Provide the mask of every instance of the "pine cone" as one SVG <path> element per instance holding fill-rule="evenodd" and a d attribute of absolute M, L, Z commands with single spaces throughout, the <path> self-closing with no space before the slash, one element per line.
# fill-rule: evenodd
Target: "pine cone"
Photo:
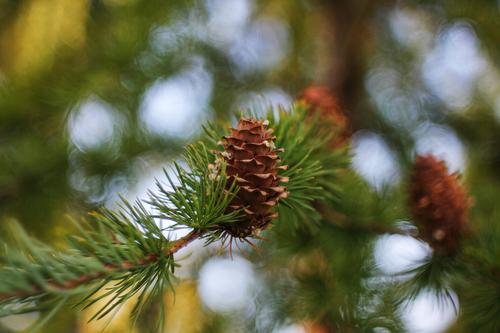
<path fill-rule="evenodd" d="M 267 129 L 267 121 L 243 118 L 238 121 L 237 128 L 231 128 L 231 135 L 223 137 L 222 144 L 225 151 L 219 154 L 227 162 L 228 187 L 236 180 L 239 190 L 236 196 L 228 207 L 229 211 L 242 210 L 244 214 L 244 219 L 237 223 L 231 223 L 224 226 L 226 232 L 234 237 L 242 238 L 252 235 L 255 231 L 264 229 L 277 214 L 273 209 L 280 199 L 289 196 L 286 188 L 279 183 L 288 182 L 287 178 L 278 176 L 279 170 L 286 170 L 287 166 L 278 166 L 279 160 L 277 153 L 284 150 L 276 149 L 274 143 L 276 137 L 272 136 L 273 129 Z"/>
<path fill-rule="evenodd" d="M 315 113 L 320 112 L 320 116 L 323 121 L 329 122 L 335 134 L 332 140 L 332 147 L 338 147 L 348 142 L 350 137 L 347 118 L 342 111 L 338 101 L 328 87 L 320 85 L 310 85 L 299 95 L 298 100 L 301 101 L 309 106 L 309 111 L 310 115 L 314 115 Z"/>
<path fill-rule="evenodd" d="M 413 215 L 421 233 L 421 237 L 430 244 L 437 254 L 444 255 L 452 255 L 457 252 L 461 238 L 468 228 L 468 211 L 471 201 L 467 193 L 459 182 L 456 174 L 449 174 L 445 163 L 430 155 L 417 156 L 410 181 L 410 205 Z"/>

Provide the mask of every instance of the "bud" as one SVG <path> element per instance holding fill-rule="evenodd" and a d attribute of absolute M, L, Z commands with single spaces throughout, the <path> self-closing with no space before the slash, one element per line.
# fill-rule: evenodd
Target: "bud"
<path fill-rule="evenodd" d="M 467 193 L 461 185 L 456 174 L 450 174 L 444 162 L 430 155 L 416 157 L 410 180 L 410 207 L 416 223 L 419 228 L 421 238 L 428 242 L 437 254 L 444 255 L 453 255 L 459 249 L 460 239 L 468 228 L 468 211 L 471 201 Z"/>

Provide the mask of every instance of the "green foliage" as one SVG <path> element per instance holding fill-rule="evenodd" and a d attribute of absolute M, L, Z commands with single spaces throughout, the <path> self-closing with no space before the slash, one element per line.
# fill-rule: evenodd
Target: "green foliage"
<path fill-rule="evenodd" d="M 127 208 L 117 213 L 104 209 L 98 213 L 93 213 L 93 220 L 84 222 L 79 235 L 69 237 L 68 249 L 63 252 L 55 250 L 26 235 L 20 227 L 15 226 L 14 231 L 18 241 L 16 245 L 17 250 L 10 249 L 3 254 L 5 264 L 0 270 L 0 275 L 2 279 L 0 309 L 1 316 L 60 307 L 74 296 L 86 297 L 77 304 L 85 308 L 110 295 L 100 310 L 95 313 L 93 319 L 99 319 L 114 310 L 118 310 L 121 305 L 135 295 L 139 295 L 134 310 L 134 315 L 138 314 L 143 306 L 155 298 L 162 299 L 165 288 L 171 285 L 173 278 L 174 262 L 172 256 L 165 251 L 170 244 L 141 203 L 134 206 L 124 202 Z"/>
<path fill-rule="evenodd" d="M 327 82 L 334 90 L 353 131 L 366 130 L 376 133 L 389 145 L 403 170 L 412 163 L 420 128 L 433 124 L 454 130 L 466 151 L 467 167 L 464 179 L 475 202 L 470 218 L 471 233 L 465 236 L 455 259 L 430 255 L 407 272 L 382 277 L 373 260 L 373 245 L 381 234 L 394 233 L 419 237 L 406 206 L 405 187 L 375 191 L 349 168 L 347 152 L 326 147 L 328 128 L 320 119 L 306 118 L 306 107 L 295 105 L 291 114 L 281 111 L 267 115 L 285 152 L 280 156 L 288 166 L 290 196 L 277 207 L 280 215 L 263 243 L 264 259 L 251 252 L 267 282 L 261 287 L 272 290 L 258 297 L 266 311 L 279 312 L 277 323 L 316 320 L 333 331 L 405 331 L 398 317 L 400 306 L 429 291 L 444 301 L 453 290 L 459 299 L 460 315 L 452 332 L 500 332 L 500 244 L 498 197 L 500 193 L 500 123 L 498 119 L 498 69 L 500 62 L 498 0 L 440 0 L 379 2 L 360 0 L 326 0 L 304 1 L 275 0 L 237 1 L 241 13 L 233 17 L 218 11 L 221 1 L 108 0 L 76 1 L 0 1 L 0 184 L 0 224 L 19 221 L 30 233 L 50 243 L 58 240 L 57 234 L 70 231 L 64 212 L 77 216 L 105 202 L 107 193 L 114 193 L 116 179 L 128 186 L 140 175 L 135 162 L 176 159 L 187 139 L 148 131 L 140 120 L 148 91 L 157 84 L 188 78 L 189 83 L 207 82 L 207 96 L 200 107 L 214 123 L 206 127 L 212 139 L 203 139 L 207 148 L 195 145 L 194 161 L 177 163 L 159 183 L 159 194 L 153 194 L 147 203 L 125 204 L 122 211 L 102 210 L 87 221 L 77 223 L 83 231 L 72 238 L 65 250 L 56 249 L 23 233 L 18 227 L 0 236 L 9 241 L 1 251 L 0 294 L 20 291 L 13 298 L 0 298 L 1 315 L 40 309 L 49 315 L 91 293 L 102 284 L 93 280 L 68 289 L 58 285 L 78 277 L 98 275 L 109 284 L 79 305 L 83 307 L 110 290 L 117 297 L 96 316 L 115 311 L 132 290 L 143 296 L 142 305 L 161 301 L 154 293 L 170 287 L 176 262 L 166 249 L 177 244 L 166 235 L 177 228 L 198 229 L 208 243 L 220 238 L 219 225 L 236 222 L 239 216 L 222 213 L 237 187 L 224 192 L 224 177 L 211 179 L 206 171 L 214 157 L 211 151 L 226 129 L 221 120 L 231 118 L 234 107 L 258 95 L 278 91 L 294 96 L 312 81 Z M 89 99 L 100 100 L 121 119 L 111 143 L 89 149 L 80 149 L 67 134 L 69 118 Z M 219 314 L 216 322 L 204 328 L 210 332 L 239 331 L 226 322 L 235 314 Z M 324 264 L 321 270 L 298 276 L 291 265 L 312 253 L 308 269 Z M 80 27 L 81 35 L 67 40 L 61 21 L 73 14 L 81 19 L 71 21 L 71 27 Z M 109 268 L 147 257 L 154 253 L 163 253 L 152 262 L 137 266 L 142 269 Z M 223 15 L 238 26 L 232 31 L 224 31 Z M 450 106 L 450 97 L 471 102 L 464 107 Z M 149 280 L 142 272 L 163 278 L 165 285 Z M 270 61 L 262 61 L 270 47 L 276 52 Z M 286 298 L 293 309 L 276 306 Z M 59 326 L 54 332 L 68 331 L 73 328 Z M 24 58 L 24 71 L 15 70 Z M 411 229 L 402 228 L 399 221 L 405 221 Z M 453 62 L 448 61 L 451 44 Z M 74 39 L 82 43 L 74 49 Z"/>
<path fill-rule="evenodd" d="M 332 149 L 329 144 L 331 137 L 328 125 L 309 115 L 307 107 L 297 103 L 290 111 L 268 112 L 267 116 L 277 138 L 276 146 L 285 150 L 280 156 L 283 165 L 290 167 L 281 175 L 289 178 L 287 185 L 290 195 L 277 207 L 280 215 L 274 222 L 274 232 L 270 233 L 270 243 L 262 245 L 274 256 L 260 259 L 270 275 L 267 284 L 273 288 L 268 293 L 277 308 L 276 322 L 284 322 L 288 316 L 305 320 L 315 318 L 333 329 L 352 329 L 368 333 L 375 327 L 401 332 L 401 322 L 395 309 L 410 303 L 423 292 L 431 291 L 444 304 L 455 301 L 453 291 L 464 291 L 464 308 L 474 319 L 484 312 L 484 319 L 474 324 L 495 329 L 497 324 L 485 307 L 494 307 L 498 295 L 479 288 L 466 288 L 466 277 L 474 271 L 481 282 L 491 273 L 483 263 L 495 264 L 498 257 L 497 228 L 484 229 L 457 257 L 429 256 L 409 270 L 390 276 L 381 276 L 370 255 L 375 237 L 385 233 L 413 234 L 396 223 L 406 218 L 404 187 L 396 187 L 374 190 L 348 168 L 349 156 L 344 148 Z M 224 161 L 215 159 L 218 140 L 226 131 L 222 124 L 210 124 L 205 127 L 206 135 L 201 142 L 187 146 L 181 162 L 173 163 L 171 171 L 165 171 L 165 181 L 156 180 L 157 191 L 150 190 L 148 200 L 131 204 L 123 199 L 119 211 L 104 209 L 91 213 L 91 219 L 74 225 L 79 229 L 79 234 L 70 236 L 67 248 L 63 251 L 56 250 L 26 235 L 22 228 L 15 226 L 16 250 L 7 245 L 2 255 L 3 266 L 0 270 L 0 312 L 2 316 L 39 310 L 47 311 L 46 320 L 71 301 L 82 310 L 94 305 L 100 306 L 90 320 L 98 320 L 112 315 L 127 301 L 135 301 L 132 313 L 135 321 L 144 309 L 156 308 L 159 314 L 156 330 L 164 324 L 163 296 L 166 290 L 173 289 L 176 251 L 195 238 L 205 239 L 207 244 L 224 239 L 224 224 L 238 222 L 241 216 L 238 212 L 227 213 L 226 209 L 238 190 L 235 183 L 228 185 Z M 192 231 L 186 238 L 173 241 L 167 235 L 181 227 Z M 40 321 L 32 329 L 39 329 L 45 321 Z M 277 274 L 284 268 L 289 274 Z"/>
<path fill-rule="evenodd" d="M 498 332 L 500 329 L 500 320 L 498 314 L 500 310 L 500 287 L 498 283 L 498 275 L 494 278 L 486 278 L 477 276 L 464 282 L 460 300 L 461 312 L 460 319 L 465 323 L 466 327 L 469 331 L 481 332 Z"/>
<path fill-rule="evenodd" d="M 214 238 L 212 229 L 218 224 L 236 222 L 238 213 L 225 214 L 225 210 L 237 190 L 234 185 L 226 189 L 227 178 L 223 167 L 219 174 L 213 175 L 208 166 L 213 157 L 202 143 L 187 147 L 184 157 L 186 169 L 175 163 L 174 168 L 178 184 L 165 172 L 172 189 L 167 189 L 158 181 L 159 193 L 150 192 L 149 202 L 157 212 L 149 212 L 143 202 L 138 201 L 133 205 L 123 199 L 121 209 L 117 212 L 105 208 L 91 214 L 92 220 L 74 223 L 80 234 L 69 237 L 68 247 L 64 252 L 58 251 L 26 235 L 21 227 L 15 225 L 13 233 L 18 239 L 16 250 L 6 247 L 2 257 L 4 264 L 0 271 L 0 316 L 51 308 L 56 309 L 75 295 L 86 296 L 76 304 L 85 309 L 98 302 L 101 306 L 91 319 L 101 319 L 119 309 L 125 302 L 134 298 L 136 303 L 132 313 L 136 319 L 143 307 L 154 302 L 160 304 L 159 314 L 163 314 L 163 297 L 165 290 L 172 286 L 174 269 L 177 264 L 170 249 L 177 244 L 164 235 L 180 227 L 189 227 L 200 236 Z M 156 218 L 173 221 L 171 225 L 163 227 L 157 224 Z M 158 325 L 162 326 L 163 316 L 159 316 Z"/>
<path fill-rule="evenodd" d="M 329 143 L 336 133 L 332 133 L 331 124 L 323 121 L 318 114 L 311 116 L 306 105 L 299 103 L 293 106 L 292 110 L 288 112 L 283 109 L 279 109 L 279 113 L 267 112 L 277 138 L 276 145 L 285 149 L 282 155 L 283 162 L 290 167 L 282 174 L 290 179 L 287 187 L 290 194 L 279 207 L 280 219 L 281 223 L 291 226 L 291 229 L 314 227 L 319 222 L 321 215 L 315 206 L 319 202 L 338 200 L 339 196 L 339 190 L 338 183 L 342 173 L 348 165 L 349 161 L 347 154 L 346 147 L 332 148 Z"/>
<path fill-rule="evenodd" d="M 458 310 L 458 305 L 455 300 L 452 288 L 454 284 L 453 280 L 460 272 L 459 262 L 454 257 L 445 257 L 429 255 L 420 262 L 416 264 L 412 268 L 398 274 L 397 276 L 402 282 L 396 282 L 394 286 L 395 302 L 399 305 L 408 305 L 415 300 L 418 295 L 426 291 L 430 291 L 438 300 L 438 304 L 443 307 L 451 303 L 456 313 Z"/>
<path fill-rule="evenodd" d="M 163 295 L 166 289 L 172 285 L 175 263 L 171 254 L 166 251 L 171 245 L 170 241 L 164 236 L 162 230 L 155 222 L 153 217 L 139 201 L 134 207 L 124 200 L 125 209 L 119 212 L 113 212 L 107 209 L 95 214 L 95 231 L 81 230 L 81 236 L 77 238 L 71 237 L 71 243 L 73 248 L 79 251 L 86 257 L 96 256 L 104 267 L 114 271 L 110 274 L 105 274 L 103 279 L 93 288 L 79 304 L 86 308 L 104 299 L 103 305 L 94 315 L 91 319 L 100 319 L 118 308 L 137 294 L 138 298 L 131 314 L 136 318 L 140 313 L 142 308 L 154 300 L 160 300 L 161 308 L 163 308 Z M 161 316 L 158 324 L 162 324 L 163 320 Z"/>
<path fill-rule="evenodd" d="M 2 254 L 2 260 L 3 264 L 0 273 L 2 281 L 0 288 L 1 300 L 0 315 L 5 316 L 10 314 L 23 313 L 45 308 L 53 299 L 47 299 L 46 293 L 52 293 L 52 298 L 59 301 L 66 296 L 56 287 L 68 280 L 76 278 L 82 273 L 87 274 L 92 274 L 104 271 L 104 266 L 93 258 L 86 258 L 74 252 L 59 253 L 50 247 L 28 236 L 20 226 L 13 224 L 8 236 L 17 244 L 5 244 Z M 79 266 L 72 267 L 75 262 L 79 262 Z M 13 250 L 14 245 L 17 249 Z"/>
<path fill-rule="evenodd" d="M 4 256 L 5 264 L 0 271 L 0 276 L 4 282 L 0 287 L 1 301 L 1 315 L 6 315 L 49 308 L 56 309 L 75 295 L 86 296 L 76 304 L 84 309 L 99 302 L 100 308 L 91 319 L 101 319 L 115 312 L 127 301 L 136 297 L 133 315 L 135 319 L 146 305 L 160 302 L 160 313 L 164 312 L 162 302 L 164 291 L 173 285 L 175 263 L 172 248 L 182 240 L 172 242 L 165 234 L 179 228 L 189 228 L 193 237 L 205 238 L 209 243 L 223 238 L 222 225 L 229 223 L 236 223 L 240 217 L 239 212 L 226 213 L 226 209 L 238 190 L 234 183 L 227 187 L 228 182 L 223 161 L 215 161 L 215 152 L 202 142 L 187 146 L 182 163 L 173 163 L 172 173 L 165 171 L 168 186 L 157 179 L 158 192 L 150 191 L 146 203 L 152 206 L 153 212 L 149 211 L 143 202 L 138 201 L 133 205 L 122 199 L 121 209 L 117 211 L 106 209 L 91 213 L 92 219 L 82 224 L 75 222 L 80 234 L 69 237 L 68 249 L 61 253 L 26 235 L 20 227 L 16 227 L 19 240 L 18 249 L 13 252 L 8 246 Z M 283 161 L 290 168 L 283 174 L 291 179 L 288 184 L 291 194 L 280 211 L 284 216 L 276 223 L 287 223 L 282 220 L 295 214 L 305 222 L 318 220 L 313 205 L 315 201 L 335 198 L 335 187 L 327 185 L 329 180 L 337 176 L 338 168 L 343 165 L 341 154 L 325 155 L 322 149 L 328 137 L 317 119 L 306 119 L 306 107 L 296 106 L 290 112 L 280 111 L 279 120 L 271 116 L 270 120 L 279 138 L 278 145 L 284 148 Z M 218 136 L 212 135 L 212 145 Z M 293 227 L 301 226 L 298 219 Z M 163 315 L 157 322 L 162 325 Z"/>
<path fill-rule="evenodd" d="M 265 114 L 270 126 L 274 131 L 276 147 L 285 149 L 280 155 L 283 164 L 289 167 L 280 174 L 289 179 L 286 184 L 289 194 L 288 198 L 281 199 L 278 209 L 279 215 L 277 223 L 289 226 L 291 231 L 300 228 L 314 228 L 322 217 L 313 204 L 318 201 L 327 201 L 338 200 L 340 189 L 338 183 L 342 173 L 348 165 L 349 160 L 346 147 L 340 147 L 334 150 L 328 144 L 335 134 L 331 130 L 331 125 L 320 120 L 319 115 L 312 116 L 308 112 L 308 106 L 301 103 L 295 103 L 289 111 L 281 107 L 276 110 L 271 109 Z M 206 134 L 205 141 L 210 148 L 217 149 L 219 139 L 225 134 L 224 124 L 210 124 L 204 128 Z M 259 117 L 251 110 L 245 110 L 241 116 Z"/>
<path fill-rule="evenodd" d="M 185 156 L 186 168 L 181 168 L 177 162 L 173 165 L 174 176 L 178 181 L 177 185 L 166 170 L 165 175 L 171 188 L 165 187 L 161 182 L 157 181 L 159 194 L 150 191 L 150 203 L 159 213 L 158 218 L 173 221 L 173 228 L 187 227 L 205 231 L 213 228 L 220 224 L 233 223 L 238 220 L 239 212 L 226 213 L 226 209 L 237 191 L 237 187 L 235 183 L 226 189 L 227 179 L 224 162 L 219 171 L 208 168 L 214 161 L 214 154 L 208 150 L 202 142 L 187 147 Z"/>
<path fill-rule="evenodd" d="M 474 209 L 475 217 L 478 222 L 478 229 L 475 234 L 464 247 L 463 260 L 467 264 L 468 272 L 456 276 L 457 281 L 454 286 L 460 297 L 460 321 L 464 323 L 467 330 L 481 332 L 495 332 L 500 330 L 500 319 L 498 315 L 500 311 L 500 245 L 498 241 L 500 237 L 500 210 L 496 207 L 490 207 L 487 201 L 483 210 Z M 484 216 L 480 216 L 486 212 L 489 212 Z"/>

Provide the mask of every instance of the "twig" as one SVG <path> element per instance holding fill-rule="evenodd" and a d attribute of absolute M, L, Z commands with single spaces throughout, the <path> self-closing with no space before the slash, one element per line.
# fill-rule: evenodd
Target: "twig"
<path fill-rule="evenodd" d="M 316 203 L 315 207 L 322 215 L 328 223 L 342 229 L 357 232 L 372 233 L 380 235 L 389 234 L 393 234 L 405 236 L 416 237 L 418 236 L 415 231 L 409 230 L 404 230 L 400 228 L 387 226 L 376 223 L 358 224 L 350 223 L 346 216 L 328 207 Z"/>
<path fill-rule="evenodd" d="M 193 230 L 187 235 L 173 242 L 173 245 L 166 251 L 166 255 L 169 256 L 175 253 L 186 246 L 191 242 L 200 237 L 203 233 L 202 231 L 198 230 Z"/>

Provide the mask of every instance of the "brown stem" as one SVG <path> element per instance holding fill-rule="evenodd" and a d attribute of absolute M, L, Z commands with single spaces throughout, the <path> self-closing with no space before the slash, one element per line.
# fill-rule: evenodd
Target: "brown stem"
<path fill-rule="evenodd" d="M 189 243 L 198 238 L 203 234 L 203 232 L 199 230 L 193 230 L 187 235 L 183 237 L 178 240 L 174 241 L 172 246 L 166 251 L 166 255 L 168 256 L 173 254 L 189 244 Z"/>
<path fill-rule="evenodd" d="M 412 230 L 404 230 L 395 227 L 382 225 L 375 222 L 366 224 L 358 225 L 352 223 L 348 220 L 346 216 L 330 208 L 315 202 L 315 207 L 323 216 L 328 223 L 344 230 L 349 230 L 355 232 L 373 233 L 374 234 L 382 235 L 386 234 L 408 236 L 413 237 L 417 237 L 416 233 Z"/>
<path fill-rule="evenodd" d="M 158 260 L 160 256 L 156 253 L 151 253 L 134 263 L 129 261 L 125 261 L 118 264 L 105 264 L 106 271 L 104 271 L 83 275 L 76 279 L 68 280 L 62 283 L 52 280 L 47 280 L 47 285 L 51 288 L 61 290 L 70 290 L 96 279 L 105 277 L 107 275 L 113 272 L 120 271 L 132 271 L 138 269 L 143 266 L 154 262 Z M 171 243 L 171 246 L 163 253 L 167 256 L 170 256 L 174 254 L 202 235 L 204 233 L 199 230 L 193 230 L 187 235 Z M 36 295 L 44 292 L 46 290 L 38 286 L 33 286 L 33 291 L 16 291 L 9 293 L 0 294 L 0 302 L 13 298 L 23 298 Z"/>

